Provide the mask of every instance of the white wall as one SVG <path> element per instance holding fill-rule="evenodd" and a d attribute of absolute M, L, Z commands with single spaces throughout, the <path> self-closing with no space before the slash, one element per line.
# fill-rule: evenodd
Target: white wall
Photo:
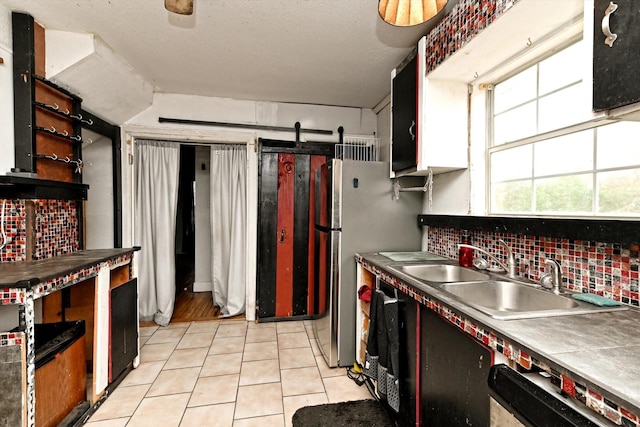
<path fill-rule="evenodd" d="M 93 141 L 90 145 L 83 144 L 82 155 L 85 166 L 83 172 L 83 183 L 89 185 L 88 199 L 85 203 L 86 228 L 86 249 L 93 249 L 112 248 L 114 244 L 113 168 L 112 163 L 112 140 L 95 134 L 87 137 L 87 132 L 83 130 L 83 138 L 90 137 Z"/>
<path fill-rule="evenodd" d="M 195 275 L 193 287 L 194 292 L 212 291 L 211 240 L 210 201 L 210 153 L 211 151 L 209 147 L 196 147 L 195 150 L 195 264 Z"/>

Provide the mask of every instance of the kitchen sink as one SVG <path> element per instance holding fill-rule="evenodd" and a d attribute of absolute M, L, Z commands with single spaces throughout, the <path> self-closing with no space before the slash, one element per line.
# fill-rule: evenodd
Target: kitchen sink
<path fill-rule="evenodd" d="M 484 273 L 455 265 L 439 264 L 421 264 L 419 265 L 407 265 L 395 267 L 396 271 L 399 271 L 417 279 L 430 282 L 462 282 L 487 280 L 491 277 Z"/>
<path fill-rule="evenodd" d="M 549 291 L 505 280 L 489 280 L 485 281 L 454 283 L 446 283 L 436 286 L 441 290 L 447 292 L 460 301 L 494 318 L 502 320 L 582 314 L 596 312 L 623 310 L 627 307 L 602 307 L 578 301 L 566 296 L 553 294 Z"/>

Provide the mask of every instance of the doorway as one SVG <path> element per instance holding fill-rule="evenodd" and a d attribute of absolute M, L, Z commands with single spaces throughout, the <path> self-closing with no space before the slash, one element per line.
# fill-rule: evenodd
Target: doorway
<path fill-rule="evenodd" d="M 178 141 L 177 144 L 194 145 L 198 147 L 212 147 L 215 143 L 234 144 L 246 147 L 246 169 L 247 173 L 246 204 L 246 250 L 244 261 L 238 264 L 247 273 L 243 281 L 246 294 L 246 306 L 245 317 L 247 321 L 256 321 L 256 315 L 257 230 L 258 182 L 258 160 L 257 139 L 254 133 L 249 132 L 231 131 L 204 128 L 195 133 L 190 129 L 165 129 L 159 130 L 154 127 L 136 127 L 125 127 L 124 138 L 130 142 L 122 152 L 123 159 L 129 159 L 128 163 L 131 167 L 123 168 L 125 196 L 123 200 L 124 222 L 124 239 L 123 243 L 126 247 L 139 245 L 137 238 L 138 230 L 141 226 L 138 220 L 138 215 L 136 207 L 136 182 L 138 178 L 137 147 L 139 141 L 149 140 Z M 196 164 L 196 172 L 201 165 Z M 196 286 L 198 281 L 196 273 Z"/>
<path fill-rule="evenodd" d="M 203 231 L 196 228 L 196 214 L 195 210 L 196 200 L 195 188 L 196 176 L 196 151 L 197 147 L 189 145 L 180 145 L 180 160 L 178 198 L 178 208 L 176 222 L 175 280 L 176 286 L 176 297 L 173 315 L 170 323 L 211 320 L 217 319 L 219 315 L 219 309 L 214 303 L 210 292 L 198 292 L 194 289 L 196 260 L 196 231 Z"/>

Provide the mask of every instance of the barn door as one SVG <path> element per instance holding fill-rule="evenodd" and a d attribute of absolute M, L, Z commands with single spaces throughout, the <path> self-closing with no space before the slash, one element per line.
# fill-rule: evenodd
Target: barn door
<path fill-rule="evenodd" d="M 270 147 L 261 140 L 259 172 L 258 262 L 257 317 L 261 320 L 310 316 L 314 314 L 314 299 L 315 293 L 313 276 L 314 254 L 314 206 L 315 170 L 327 160 L 327 155 L 333 152 L 333 144 L 322 144 L 318 147 L 312 144 L 294 148 Z"/>

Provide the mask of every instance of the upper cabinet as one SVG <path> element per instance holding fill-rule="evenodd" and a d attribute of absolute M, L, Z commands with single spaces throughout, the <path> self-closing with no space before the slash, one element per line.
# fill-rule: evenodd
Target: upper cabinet
<path fill-rule="evenodd" d="M 640 3 L 634 0 L 618 0 L 614 2 L 607 0 L 594 0 L 593 17 L 593 111 L 610 110 L 625 106 L 630 106 L 625 109 L 611 112 L 613 117 L 640 110 L 640 105 L 631 105 L 640 101 L 640 82 L 637 77 L 637 71 L 640 67 L 640 56 L 637 51 L 640 43 Z"/>
<path fill-rule="evenodd" d="M 414 52 L 405 63 L 392 71 L 392 127 L 391 131 L 392 139 L 392 170 L 396 172 L 417 166 L 416 149 L 418 127 L 417 120 L 418 105 L 417 96 L 417 57 Z"/>
<path fill-rule="evenodd" d="M 391 118 L 391 176 L 416 175 L 423 175 L 467 168 L 468 128 L 468 87 L 466 83 L 427 77 L 426 72 L 426 36 L 418 42 L 417 54 L 411 56 L 397 68 L 392 71 Z"/>

